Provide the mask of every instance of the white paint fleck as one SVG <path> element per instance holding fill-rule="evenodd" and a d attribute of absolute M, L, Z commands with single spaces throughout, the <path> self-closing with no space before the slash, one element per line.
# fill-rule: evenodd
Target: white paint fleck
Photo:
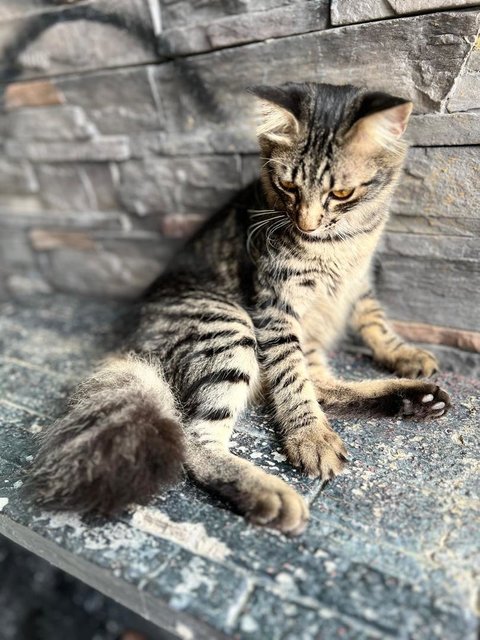
<path fill-rule="evenodd" d="M 17 489 L 18 489 L 23 486 L 23 481 L 21 480 L 17 480 L 13 485 L 14 488 Z"/>
<path fill-rule="evenodd" d="M 4 507 L 8 504 L 9 500 L 8 498 L 0 497 L 0 512 L 2 511 Z"/>
<path fill-rule="evenodd" d="M 36 434 L 42 431 L 43 429 L 43 427 L 42 426 L 35 423 L 30 426 L 29 431 L 34 434 Z"/>
<path fill-rule="evenodd" d="M 240 625 L 242 630 L 247 633 L 255 633 L 258 629 L 258 625 L 252 616 L 247 614 L 241 617 Z"/>
<path fill-rule="evenodd" d="M 277 462 L 285 462 L 287 459 L 285 455 L 279 452 L 276 451 L 272 453 L 272 458 Z"/>
<path fill-rule="evenodd" d="M 32 455 L 29 455 L 25 457 L 26 461 L 30 462 L 34 460 L 32 459 L 34 459 Z"/>
<path fill-rule="evenodd" d="M 145 532 L 174 542 L 194 553 L 211 559 L 220 560 L 224 560 L 227 556 L 231 554 L 231 550 L 222 542 L 216 538 L 211 537 L 207 534 L 203 525 L 199 523 L 179 522 L 172 521 L 167 515 L 154 508 L 142 507 L 138 507 L 133 514 L 132 521 L 133 526 Z"/>
<path fill-rule="evenodd" d="M 181 622 L 177 622 L 175 626 L 175 630 L 182 640 L 194 640 L 194 634 L 192 630 L 187 626 Z"/>

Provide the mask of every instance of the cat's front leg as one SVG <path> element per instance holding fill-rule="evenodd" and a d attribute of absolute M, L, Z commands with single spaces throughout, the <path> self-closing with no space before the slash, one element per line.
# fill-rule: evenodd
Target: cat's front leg
<path fill-rule="evenodd" d="M 301 331 L 297 316 L 293 310 L 272 298 L 255 317 L 256 331 L 262 372 L 274 412 L 276 424 L 288 459 L 292 465 L 299 467 L 310 476 L 329 479 L 341 472 L 346 462 L 346 450 L 341 439 L 333 430 L 317 401 L 315 388 L 309 376 L 308 367 L 301 346 Z"/>
<path fill-rule="evenodd" d="M 386 315 L 380 304 L 370 290 L 358 299 L 354 307 L 351 318 L 352 327 L 359 333 L 366 345 L 372 349 L 374 359 L 391 371 L 402 377 L 412 378 L 432 376 L 439 368 L 436 358 L 429 352 L 403 341 L 395 332 L 386 319 Z"/>

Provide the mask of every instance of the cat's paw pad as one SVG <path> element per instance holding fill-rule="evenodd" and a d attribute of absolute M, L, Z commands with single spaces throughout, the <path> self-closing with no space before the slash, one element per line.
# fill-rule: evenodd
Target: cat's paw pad
<path fill-rule="evenodd" d="M 281 480 L 271 478 L 268 483 L 261 484 L 249 498 L 249 503 L 245 513 L 246 517 L 254 524 L 276 529 L 288 535 L 299 535 L 304 531 L 309 517 L 308 507 L 303 498 L 294 490 Z"/>
<path fill-rule="evenodd" d="M 402 416 L 418 419 L 436 418 L 440 417 L 446 413 L 451 404 L 450 398 L 447 392 L 442 389 L 437 385 L 429 383 L 419 383 L 418 386 L 413 386 L 402 391 L 402 399 L 403 405 L 401 413 Z"/>
<path fill-rule="evenodd" d="M 391 368 L 398 376 L 408 378 L 430 377 L 439 370 L 439 365 L 437 360 L 434 355 L 427 351 L 408 345 L 402 345 L 392 356 Z"/>
<path fill-rule="evenodd" d="M 324 480 L 328 480 L 341 473 L 347 461 L 347 451 L 340 437 L 331 429 L 323 425 L 317 426 L 300 428 L 286 438 L 284 442 L 284 449 L 288 459 L 291 464 L 298 467 L 310 477 L 320 477 Z"/>

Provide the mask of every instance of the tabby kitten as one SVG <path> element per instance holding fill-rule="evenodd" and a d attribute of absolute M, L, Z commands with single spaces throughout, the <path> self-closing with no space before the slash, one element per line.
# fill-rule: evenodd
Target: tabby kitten
<path fill-rule="evenodd" d="M 282 481 L 229 452 L 229 439 L 238 415 L 250 401 L 263 397 L 269 401 L 288 461 L 311 476 L 329 479 L 341 472 L 347 460 L 345 446 L 329 424 L 326 414 L 431 418 L 442 416 L 450 405 L 448 395 L 434 383 L 403 378 L 348 382 L 336 379 L 329 370 L 325 355 L 350 323 L 373 352 L 374 359 L 403 377 L 431 376 L 438 368 L 434 356 L 404 342 L 391 328 L 371 286 L 371 261 L 387 219 L 388 204 L 407 149 L 402 137 L 413 105 L 402 99 L 349 86 L 289 83 L 279 87 L 254 87 L 263 109 L 258 134 L 263 160 L 261 183 L 250 187 L 202 228 L 154 283 L 139 304 L 139 322 L 123 352 L 81 385 L 66 415 L 48 430 L 30 476 L 40 501 L 48 506 L 111 513 L 134 501 L 145 501 L 162 485 L 176 480 L 183 466 L 198 483 L 227 500 L 253 522 L 291 534 L 301 533 L 308 519 L 308 509 L 302 497 Z"/>

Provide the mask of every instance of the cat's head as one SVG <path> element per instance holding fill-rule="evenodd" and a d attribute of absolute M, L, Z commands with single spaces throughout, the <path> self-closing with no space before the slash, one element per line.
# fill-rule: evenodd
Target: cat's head
<path fill-rule="evenodd" d="M 374 212 L 385 205 L 393 189 L 408 146 L 402 139 L 412 107 L 409 101 L 380 92 L 371 92 L 348 85 L 340 86 L 312 83 L 289 83 L 278 87 L 258 86 L 251 89 L 260 101 L 260 123 L 257 131 L 262 155 L 262 179 L 269 206 L 278 211 L 286 211 L 298 231 L 317 236 L 346 235 L 365 227 Z"/>

